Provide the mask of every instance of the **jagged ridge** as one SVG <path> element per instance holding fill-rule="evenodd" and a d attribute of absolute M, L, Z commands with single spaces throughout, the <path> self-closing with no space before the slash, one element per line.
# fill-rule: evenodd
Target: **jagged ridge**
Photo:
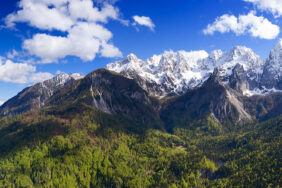
<path fill-rule="evenodd" d="M 107 69 L 121 73 L 129 78 L 138 79 L 138 81 L 144 89 L 146 89 L 151 95 L 164 96 L 171 93 L 182 94 L 191 89 L 202 85 L 216 69 L 222 81 L 226 84 L 237 90 L 241 94 L 250 96 L 256 94 L 261 95 L 270 93 L 274 91 L 281 90 L 282 84 L 281 80 L 282 48 L 282 42 L 280 41 L 271 52 L 269 57 L 264 61 L 249 48 L 240 46 L 235 47 L 225 53 L 219 50 L 212 51 L 209 55 L 206 51 L 194 51 L 190 52 L 180 51 L 176 52 L 168 51 L 161 55 L 156 55 L 144 61 L 140 60 L 133 54 L 131 54 L 124 60 L 108 64 L 106 67 Z M 235 79 L 239 80 L 239 82 L 234 83 Z"/>

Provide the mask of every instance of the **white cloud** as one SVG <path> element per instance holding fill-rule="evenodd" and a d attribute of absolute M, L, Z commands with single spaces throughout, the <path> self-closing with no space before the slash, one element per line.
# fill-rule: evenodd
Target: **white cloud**
<path fill-rule="evenodd" d="M 53 75 L 49 73 L 45 72 L 36 72 L 36 67 L 25 63 L 15 63 L 10 60 L 6 60 L 0 59 L 0 81 L 6 82 L 17 83 L 33 83 L 40 82 L 53 77 Z"/>
<path fill-rule="evenodd" d="M 256 16 L 254 11 L 251 11 L 249 14 L 245 15 L 239 15 L 239 17 L 238 18 L 233 15 L 230 15 L 226 14 L 220 17 L 216 18 L 215 22 L 211 24 L 208 25 L 206 29 L 202 30 L 205 35 L 212 35 L 216 32 L 225 33 L 233 31 L 236 35 L 239 35 L 250 34 L 251 36 L 260 38 L 265 39 L 273 39 L 277 37 L 280 32 L 280 27 L 274 24 L 273 24 L 267 19 L 261 16 Z"/>
<path fill-rule="evenodd" d="M 155 25 L 152 21 L 150 17 L 143 16 L 139 16 L 135 15 L 134 17 L 133 15 L 133 18 L 135 22 L 134 21 L 133 25 L 137 25 L 137 24 L 148 27 L 153 31 L 154 31 Z"/>
<path fill-rule="evenodd" d="M 2 106 L 5 102 L 4 101 L 0 101 L 0 106 Z"/>
<path fill-rule="evenodd" d="M 83 61 L 89 61 L 94 59 L 96 54 L 100 52 L 101 41 L 106 42 L 112 37 L 112 33 L 100 25 L 82 22 L 79 23 L 70 30 L 68 36 L 64 37 L 47 35 L 48 34 L 37 34 L 31 39 L 24 41 L 23 48 L 29 51 L 30 54 L 35 55 L 42 58 L 45 63 L 52 62 L 59 58 L 63 58 L 69 55 L 80 57 Z"/>
<path fill-rule="evenodd" d="M 51 5 L 51 1 L 45 0 L 22 0 L 19 4 L 20 10 L 7 16 L 6 19 L 6 24 L 9 26 L 14 26 L 15 22 L 27 22 L 32 26 L 40 29 L 44 29 L 51 30 L 55 29 L 59 30 L 64 31 L 68 30 L 74 23 L 65 13 L 65 9 L 61 8 L 63 1 L 60 1 L 60 0 L 56 3 L 57 7 L 55 8 L 49 8 L 48 5 Z"/>
<path fill-rule="evenodd" d="M 86 0 L 82 1 L 72 0 L 70 4 L 69 5 L 69 9 L 70 15 L 74 20 L 81 19 L 85 19 L 89 21 L 96 22 L 98 21 L 106 23 L 109 18 L 114 19 L 118 19 L 118 9 L 114 8 L 112 5 L 106 4 L 100 11 L 97 7 L 93 7 L 93 3 L 92 0 Z"/>
<path fill-rule="evenodd" d="M 244 0 L 245 2 L 249 2 L 254 4 L 259 9 L 263 11 L 267 11 L 272 13 L 275 17 L 279 17 L 282 16 L 282 0 Z"/>
<path fill-rule="evenodd" d="M 7 26 L 13 27 L 18 22 L 26 22 L 31 26 L 43 30 L 54 30 L 63 32 L 63 35 L 53 35 L 45 33 L 37 33 L 30 39 L 28 39 L 23 42 L 23 49 L 27 50 L 30 54 L 41 58 L 43 63 L 48 63 L 55 62 L 59 59 L 68 56 L 75 56 L 79 57 L 84 61 L 91 61 L 99 54 L 105 57 L 120 57 L 122 54 L 117 47 L 114 46 L 111 41 L 113 35 L 104 25 L 110 19 L 119 20 L 123 25 L 127 22 L 119 17 L 119 10 L 111 4 L 105 3 L 99 8 L 95 6 L 92 0 L 21 0 L 19 4 L 20 10 L 7 16 L 6 21 Z"/>

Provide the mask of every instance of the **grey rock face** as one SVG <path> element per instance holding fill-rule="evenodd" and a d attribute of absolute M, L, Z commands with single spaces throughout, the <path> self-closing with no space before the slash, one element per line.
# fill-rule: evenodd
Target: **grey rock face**
<path fill-rule="evenodd" d="M 86 79 L 90 80 L 90 91 L 93 98 L 93 105 L 97 108 L 106 113 L 111 114 L 116 114 L 120 113 L 131 114 L 135 112 L 139 107 L 135 109 L 136 105 L 142 106 L 146 106 L 150 105 L 150 100 L 147 96 L 147 93 L 142 89 L 140 87 L 135 81 L 128 79 L 120 75 L 115 75 L 115 73 L 111 73 L 108 71 L 101 69 L 96 71 L 95 71 L 87 76 Z"/>
<path fill-rule="evenodd" d="M 229 81 L 229 85 L 231 88 L 241 92 L 247 89 L 249 89 L 249 85 L 246 72 L 244 70 L 242 65 L 237 64 L 232 71 L 233 72 L 231 76 L 230 77 Z"/>
<path fill-rule="evenodd" d="M 252 90 L 258 87 L 259 85 L 259 75 L 255 73 L 251 70 L 245 71 L 242 65 L 238 64 L 237 64 L 232 71 L 232 73 L 230 77 L 229 76 L 229 80 L 228 84 L 231 88 L 244 95 L 244 92 L 250 90 Z"/>

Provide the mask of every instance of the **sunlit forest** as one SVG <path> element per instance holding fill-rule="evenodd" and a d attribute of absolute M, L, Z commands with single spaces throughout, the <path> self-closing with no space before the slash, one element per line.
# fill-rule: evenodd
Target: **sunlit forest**
<path fill-rule="evenodd" d="M 0 119 L 0 187 L 281 187 L 282 182 L 281 175 L 281 116 L 263 123 L 250 123 L 246 125 L 234 127 L 232 131 L 222 131 L 215 122 L 208 118 L 185 127 L 175 127 L 172 133 L 168 133 L 165 129 L 142 128 L 134 130 L 113 125 L 101 125 L 94 117 L 98 116 L 92 111 L 70 118 L 46 114 L 41 112 L 29 112 L 16 117 L 5 117 Z"/>

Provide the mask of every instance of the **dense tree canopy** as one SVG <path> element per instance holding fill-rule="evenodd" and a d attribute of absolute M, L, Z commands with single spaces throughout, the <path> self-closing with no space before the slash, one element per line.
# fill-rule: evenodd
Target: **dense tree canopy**
<path fill-rule="evenodd" d="M 174 128 L 173 133 L 169 133 L 161 129 L 145 129 L 141 131 L 134 131 L 118 127 L 101 125 L 93 119 L 94 111 L 67 119 L 62 117 L 36 112 L 30 112 L 17 117 L 0 119 L 0 187 L 131 187 L 278 187 L 282 185 L 281 168 L 281 128 L 282 116 L 260 124 L 249 124 L 230 132 L 223 132 L 219 125 L 210 118 L 194 123 L 190 126 Z"/>

